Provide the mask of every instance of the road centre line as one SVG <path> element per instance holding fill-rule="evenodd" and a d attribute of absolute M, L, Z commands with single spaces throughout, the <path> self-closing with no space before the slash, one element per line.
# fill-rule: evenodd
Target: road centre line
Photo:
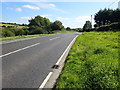
<path fill-rule="evenodd" d="M 39 89 L 45 88 L 44 87 L 45 85 L 53 73 L 54 72 L 49 72 L 49 73 L 46 78 L 45 78 L 43 82 L 40 86 Z"/>
<path fill-rule="evenodd" d="M 61 37 L 56 37 L 49 40 L 53 40 L 59 38 Z"/>
<path fill-rule="evenodd" d="M 32 45 L 19 49 L 14 51 L 0 56 L 0 58 L 6 56 L 7 56 L 14 53 L 27 49 L 35 46 L 40 44 L 41 43 L 37 43 Z"/>

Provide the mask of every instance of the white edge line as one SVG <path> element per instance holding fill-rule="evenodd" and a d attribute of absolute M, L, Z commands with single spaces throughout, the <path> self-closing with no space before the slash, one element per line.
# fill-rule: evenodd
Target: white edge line
<path fill-rule="evenodd" d="M 45 88 L 44 87 L 45 85 L 53 73 L 54 72 L 50 72 L 45 79 L 41 85 L 40 85 L 39 89 Z"/>
<path fill-rule="evenodd" d="M 78 36 L 78 34 L 71 42 L 64 52 L 59 59 L 55 65 L 59 65 L 60 62 L 63 57 L 71 45 Z"/>
<path fill-rule="evenodd" d="M 6 54 L 0 56 L 0 58 L 14 53 L 18 52 L 22 50 L 24 50 L 28 48 L 30 48 L 39 44 L 41 43 L 37 43 L 32 45 L 31 45 L 17 50 Z"/>

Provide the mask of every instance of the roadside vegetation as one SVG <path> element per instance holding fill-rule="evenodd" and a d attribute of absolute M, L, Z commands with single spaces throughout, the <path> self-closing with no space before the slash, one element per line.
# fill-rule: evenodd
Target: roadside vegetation
<path fill-rule="evenodd" d="M 37 34 L 35 35 L 26 35 L 18 36 L 6 37 L 0 38 L 0 41 L 6 41 L 11 40 L 22 39 L 27 38 L 38 37 L 48 35 L 50 34 Z"/>
<path fill-rule="evenodd" d="M 58 82 L 57 82 L 55 87 L 56 89 L 67 88 L 79 88 L 91 90 L 110 89 L 114 89 L 118 90 L 120 87 L 120 72 L 119 51 L 120 47 L 119 43 L 120 23 L 120 9 L 114 9 L 116 10 L 109 9 L 105 9 L 103 10 L 99 10 L 95 15 L 94 19 L 96 24 L 95 24 L 93 29 L 90 21 L 86 21 L 86 22 L 83 27 L 83 34 L 80 35 L 76 40 L 69 53 L 65 63 L 65 66 L 59 78 L 58 77 Z"/>
<path fill-rule="evenodd" d="M 83 31 L 89 32 L 92 31 L 120 31 L 120 9 L 113 9 L 115 10 L 111 9 L 104 9 L 102 10 L 103 9 L 99 10 L 95 15 L 94 18 L 96 25 L 95 23 L 94 28 L 91 28 L 91 23 L 90 25 L 91 22 L 90 21 L 86 21 L 86 22 L 83 27 Z"/>
<path fill-rule="evenodd" d="M 44 35 L 55 34 L 69 33 L 73 32 L 71 33 L 82 30 L 81 28 L 73 29 L 72 29 L 69 27 L 65 28 L 62 24 L 63 23 L 57 20 L 53 22 L 51 22 L 48 18 L 42 17 L 38 15 L 39 16 L 35 16 L 37 17 L 31 19 L 30 21 L 29 19 L 29 23 L 28 25 L 24 24 L 8 23 L 3 23 L 5 22 L 0 23 L 0 30 L 1 34 L 0 37 L 0 41 L 11 40 L 25 38 L 30 37 L 43 36 L 44 33 Z"/>
<path fill-rule="evenodd" d="M 100 89 L 113 88 L 117 88 L 118 84 L 118 79 L 119 81 L 118 74 L 118 61 L 119 57 L 118 52 L 119 48 L 120 48 L 118 44 L 119 37 L 118 36 L 119 32 L 84 32 L 83 34 L 78 37 L 69 54 L 66 60 L 65 66 L 63 70 L 57 83 L 56 88 L 78 88 L 95 89 L 95 90 Z"/>
<path fill-rule="evenodd" d="M 0 41 L 6 41 L 19 39 L 30 38 L 35 37 L 39 37 L 49 35 L 62 34 L 69 33 L 73 33 L 77 31 L 74 31 L 70 30 L 72 31 L 63 30 L 61 31 L 57 30 L 55 31 L 51 34 L 42 34 L 28 35 L 22 35 L 18 36 L 4 37 L 0 38 Z"/>

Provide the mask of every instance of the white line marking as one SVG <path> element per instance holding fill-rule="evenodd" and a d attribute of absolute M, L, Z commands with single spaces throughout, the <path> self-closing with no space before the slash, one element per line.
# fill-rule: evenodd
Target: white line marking
<path fill-rule="evenodd" d="M 45 88 L 44 87 L 45 85 L 51 76 L 53 72 L 50 72 L 45 79 L 41 85 L 40 85 L 39 89 Z"/>
<path fill-rule="evenodd" d="M 59 65 L 60 62 L 63 57 L 71 45 L 78 36 L 76 36 L 71 42 L 64 52 L 59 59 L 55 65 Z"/>
<path fill-rule="evenodd" d="M 1 57 L 3 57 L 17 52 L 30 48 L 39 44 L 41 43 L 37 43 L 32 45 L 31 45 L 17 50 L 6 54 L 0 56 Z"/>
<path fill-rule="evenodd" d="M 56 37 L 49 40 L 53 40 L 59 38 L 61 37 Z"/>

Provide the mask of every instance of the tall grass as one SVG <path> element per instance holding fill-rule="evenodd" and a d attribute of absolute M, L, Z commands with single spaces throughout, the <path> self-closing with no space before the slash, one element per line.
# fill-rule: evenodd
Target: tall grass
<path fill-rule="evenodd" d="M 94 89 L 98 90 L 99 89 L 113 88 L 117 88 L 118 86 L 118 61 L 119 57 L 118 52 L 119 48 L 118 43 L 118 32 L 86 32 L 84 33 L 78 37 L 69 54 L 67 58 L 65 66 L 56 85 L 56 88 L 79 88 Z"/>

